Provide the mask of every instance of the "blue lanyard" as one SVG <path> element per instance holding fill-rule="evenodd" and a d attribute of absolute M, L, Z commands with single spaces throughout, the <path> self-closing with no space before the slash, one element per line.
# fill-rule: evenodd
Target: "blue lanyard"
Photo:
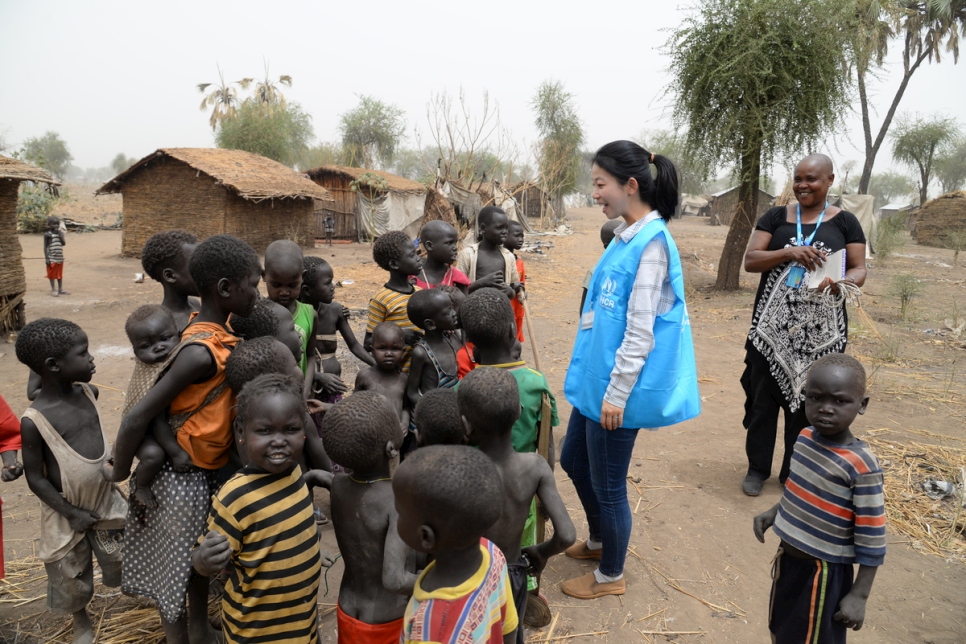
<path fill-rule="evenodd" d="M 797 236 L 796 241 L 799 246 L 809 246 L 814 238 L 823 220 L 826 211 L 828 207 L 828 203 L 826 200 L 824 209 L 820 214 L 817 220 L 815 228 L 809 237 L 803 241 L 803 237 L 800 204 L 796 204 L 797 230 Z"/>

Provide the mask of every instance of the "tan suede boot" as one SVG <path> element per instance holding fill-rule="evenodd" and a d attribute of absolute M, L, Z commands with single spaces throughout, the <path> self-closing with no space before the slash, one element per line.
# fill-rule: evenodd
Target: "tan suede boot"
<path fill-rule="evenodd" d="M 593 571 L 583 576 L 573 579 L 561 582 L 560 587 L 562 592 L 569 596 L 580 599 L 592 599 L 609 595 L 623 595 L 625 592 L 625 581 L 623 578 L 615 582 L 598 583 Z"/>

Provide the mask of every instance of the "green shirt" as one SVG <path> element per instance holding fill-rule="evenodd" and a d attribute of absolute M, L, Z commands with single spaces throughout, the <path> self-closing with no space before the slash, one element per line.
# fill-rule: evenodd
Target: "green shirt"
<path fill-rule="evenodd" d="M 300 337 L 302 350 L 302 354 L 299 366 L 304 374 L 307 370 L 308 358 L 308 339 L 313 330 L 315 310 L 310 304 L 300 302 L 296 302 L 296 309 L 293 315 L 293 319 L 294 325 Z"/>

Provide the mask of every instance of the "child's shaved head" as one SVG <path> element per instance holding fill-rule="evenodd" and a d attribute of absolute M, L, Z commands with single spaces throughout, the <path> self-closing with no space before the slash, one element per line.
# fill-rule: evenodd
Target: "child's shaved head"
<path fill-rule="evenodd" d="M 287 347 L 272 336 L 265 336 L 241 342 L 234 349 L 226 361 L 225 374 L 228 385 L 237 395 L 243 386 L 260 375 L 272 373 L 287 375 L 292 374 L 296 365 L 293 355 Z"/>
<path fill-rule="evenodd" d="M 503 369 L 491 367 L 479 367 L 465 376 L 460 385 L 458 393 L 459 414 L 470 420 L 475 432 L 479 431 L 498 434 L 509 432 L 520 415 L 521 409 L 518 384 L 511 373 Z"/>
<path fill-rule="evenodd" d="M 503 292 L 493 288 L 481 288 L 468 295 L 460 307 L 459 319 L 468 341 L 478 345 L 489 347 L 498 346 L 513 332 L 515 335 L 515 321 L 512 308 L 507 297 Z"/>
<path fill-rule="evenodd" d="M 447 293 L 433 289 L 417 290 L 410 298 L 407 305 L 407 314 L 411 322 L 421 329 L 425 329 L 425 321 L 434 319 L 445 307 L 453 308 L 452 300 Z"/>
<path fill-rule="evenodd" d="M 400 439 L 400 424 L 398 416 L 386 398 L 375 391 L 361 391 L 352 394 L 338 403 L 326 413 L 322 424 L 323 446 L 332 460 L 362 475 L 378 471 L 388 460 L 385 449 L 390 442 L 398 446 Z"/>
<path fill-rule="evenodd" d="M 813 363 L 809 370 L 809 378 L 820 370 L 832 367 L 839 367 L 848 371 L 851 376 L 850 380 L 855 386 L 854 392 L 860 397 L 865 396 L 867 384 L 866 372 L 861 363 L 855 357 L 841 353 L 831 353 L 820 358 Z"/>
<path fill-rule="evenodd" d="M 232 314 L 229 319 L 229 323 L 235 335 L 246 340 L 250 340 L 261 337 L 275 335 L 278 327 L 278 317 L 275 310 L 280 305 L 266 298 L 259 298 L 249 316 L 243 317 Z"/>
<path fill-rule="evenodd" d="M 414 420 L 417 429 L 418 443 L 420 447 L 432 445 L 462 445 L 465 441 L 465 434 L 460 415 L 457 392 L 450 388 L 437 388 L 423 395 L 416 406 L 414 413 Z"/>
<path fill-rule="evenodd" d="M 400 525 L 426 525 L 433 529 L 439 549 L 465 548 L 479 541 L 480 537 L 498 520 L 502 511 L 504 490 L 500 475 L 491 459 L 478 450 L 464 446 L 436 445 L 418 449 L 407 457 L 395 472 L 393 487 L 400 513 Z"/>
<path fill-rule="evenodd" d="M 372 336 L 374 342 L 377 337 L 386 340 L 400 339 L 404 341 L 405 335 L 401 327 L 392 322 L 382 322 L 373 329 Z"/>
<path fill-rule="evenodd" d="M 618 218 L 613 220 L 609 220 L 602 225 L 600 231 L 600 239 L 605 249 L 606 249 L 615 236 L 616 229 L 623 223 L 623 219 Z"/>
<path fill-rule="evenodd" d="M 301 247 L 291 240 L 277 240 L 269 244 L 265 251 L 265 265 L 266 271 L 276 270 L 283 273 L 296 272 L 300 273 L 303 269 L 303 255 Z"/>
<path fill-rule="evenodd" d="M 141 261 L 144 271 L 153 279 L 160 282 L 162 278 L 162 272 L 167 268 L 175 268 L 186 265 L 188 258 L 185 253 L 185 245 L 192 246 L 198 243 L 197 237 L 187 231 L 180 229 L 173 229 L 157 233 L 148 239 L 141 252 Z"/>

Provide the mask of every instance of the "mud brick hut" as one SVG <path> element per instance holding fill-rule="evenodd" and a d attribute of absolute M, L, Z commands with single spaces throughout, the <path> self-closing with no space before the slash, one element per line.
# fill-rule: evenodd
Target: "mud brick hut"
<path fill-rule="evenodd" d="M 950 233 L 966 234 L 966 191 L 958 191 L 945 194 L 924 204 L 915 214 L 915 220 L 913 236 L 918 243 L 923 245 L 942 248 L 951 246 L 952 240 L 948 237 Z"/>
<path fill-rule="evenodd" d="M 737 209 L 739 188 L 737 186 L 710 195 L 708 211 L 710 225 L 729 225 Z M 769 209 L 775 197 L 759 189 L 758 194 L 758 207 L 754 217 L 754 222 Z"/>
<path fill-rule="evenodd" d="M 322 204 L 316 212 L 316 229 L 321 237 L 326 216 L 331 214 L 335 222 L 335 238 L 363 241 L 375 238 L 391 230 L 400 230 L 415 238 L 426 220 L 443 219 L 452 222 L 452 209 L 440 202 L 439 195 L 425 185 L 387 172 L 361 168 L 337 166 L 322 166 L 307 171 L 308 178 L 331 193 L 333 201 Z"/>
<path fill-rule="evenodd" d="M 163 148 L 149 155 L 102 186 L 95 194 L 122 193 L 123 203 L 122 255 L 139 256 L 145 242 L 155 233 L 174 228 L 186 229 L 201 239 L 217 234 L 232 234 L 248 242 L 260 253 L 275 239 L 291 239 L 303 244 L 313 244 L 315 232 L 314 212 L 315 202 L 332 200 L 327 191 L 287 166 L 255 154 L 237 150 L 201 148 Z"/>
<path fill-rule="evenodd" d="M 555 220 L 552 198 L 537 183 L 529 181 L 524 181 L 513 185 L 509 191 L 519 204 L 518 213 L 530 218 L 538 218 L 545 217 Z"/>
<path fill-rule="evenodd" d="M 26 181 L 42 183 L 52 186 L 60 185 L 45 170 L 12 158 L 0 156 L 0 332 L 5 333 L 21 329 L 26 323 L 24 296 L 26 292 L 26 284 L 25 273 L 22 262 L 22 248 L 18 237 L 17 208 L 20 183 Z"/>

